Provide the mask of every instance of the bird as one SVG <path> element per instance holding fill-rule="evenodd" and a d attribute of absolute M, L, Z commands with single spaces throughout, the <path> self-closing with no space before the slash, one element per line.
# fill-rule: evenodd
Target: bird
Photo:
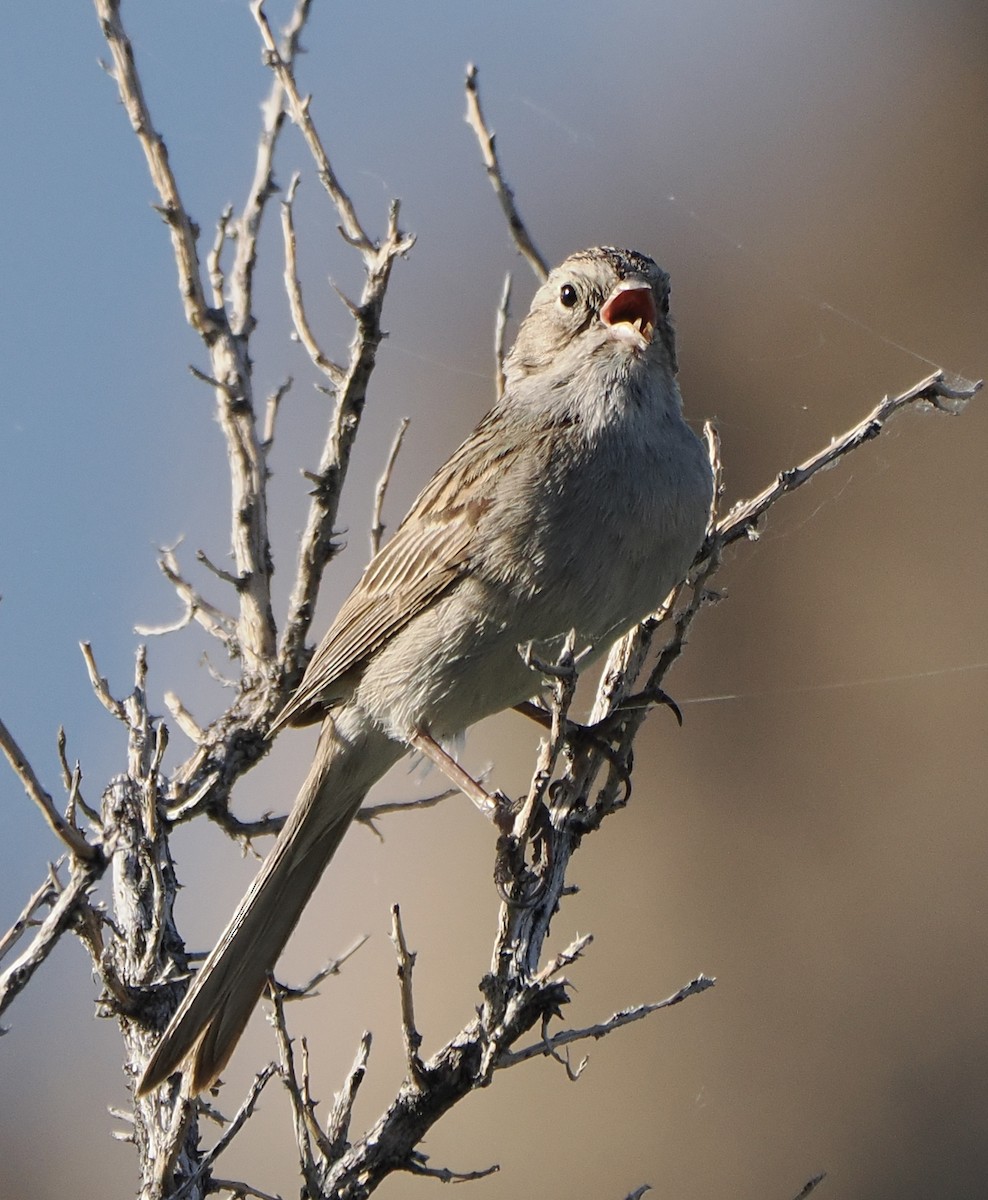
<path fill-rule="evenodd" d="M 686 575 L 705 537 L 714 488 L 708 454 L 683 416 L 668 275 L 650 257 L 635 251 L 601 245 L 569 255 L 539 286 L 503 365 L 503 392 L 475 429 L 432 476 L 393 535 L 373 557 L 311 658 L 298 687 L 270 728 L 322 724 L 312 764 L 277 840 L 212 952 L 198 972 L 152 1053 L 137 1088 L 144 1095 L 179 1071 L 192 1095 L 212 1085 L 228 1062 L 287 940 L 370 787 L 411 749 L 421 751 L 461 785 L 465 774 L 443 747 L 484 716 L 521 704 L 539 691 L 540 680 L 523 651 L 534 646 L 546 662 L 570 639 L 591 659 L 655 609 Z"/>

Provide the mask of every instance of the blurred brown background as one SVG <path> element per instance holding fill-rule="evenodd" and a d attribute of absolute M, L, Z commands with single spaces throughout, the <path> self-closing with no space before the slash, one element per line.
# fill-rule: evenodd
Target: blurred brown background
<path fill-rule="evenodd" d="M 716 989 L 589 1046 L 590 1064 L 576 1085 L 547 1060 L 505 1072 L 436 1127 L 424 1148 L 437 1166 L 502 1169 L 469 1189 L 480 1200 L 535 1195 L 619 1198 L 647 1180 L 659 1196 L 784 1199 L 826 1169 L 820 1196 L 865 1200 L 975 1197 L 988 1191 L 988 811 L 985 464 L 988 402 L 980 396 L 960 418 L 907 412 L 883 436 L 773 511 L 760 542 L 733 549 L 719 579 L 729 599 L 704 613 L 669 684 L 687 716 L 684 729 L 657 712 L 640 739 L 633 802 L 582 849 L 571 877 L 582 889 L 555 920 L 556 948 L 589 929 L 596 941 L 576 967 L 568 1023 L 589 1024 L 627 1004 L 666 996 L 701 970 L 718 977 Z M 326 587 L 319 632 L 364 562 L 372 490 L 399 416 L 413 419 L 386 508 L 392 527 L 422 483 L 489 405 L 493 311 L 504 270 L 515 269 L 515 313 L 525 310 L 533 281 L 514 255 L 462 115 L 461 69 L 474 58 L 505 166 L 535 240 L 551 260 L 601 240 L 643 249 L 670 270 L 688 415 L 720 424 L 729 503 L 754 491 L 938 364 L 977 379 L 987 370 L 988 11 L 982 3 L 618 3 L 611 5 L 317 6 L 301 72 L 337 166 L 373 228 L 396 193 L 419 245 L 395 275 L 382 350 L 345 510 L 349 548 Z M 176 603 L 155 575 L 150 547 L 184 533 L 218 560 L 226 546 L 224 468 L 205 393 L 184 372 L 198 350 L 181 321 L 165 234 L 151 214 L 138 150 L 92 57 L 104 51 L 84 3 L 54 43 L 60 75 L 31 107 L 33 135 L 10 149 L 28 197 L 6 194 L 12 220 L 66 312 L 62 328 L 90 339 L 77 356 L 57 337 L 42 356 L 27 332 L 21 439 L 6 472 L 20 489 L 7 506 L 3 712 L 54 788 L 53 729 L 63 720 L 95 794 L 122 762 L 122 738 L 88 696 L 74 641 L 90 636 L 118 693 L 130 685 L 133 622 L 173 619 Z M 298 981 L 365 931 L 372 939 L 320 998 L 292 1011 L 294 1030 L 310 1034 L 318 1096 L 329 1103 L 366 1027 L 376 1038 L 355 1124 L 370 1123 L 403 1075 L 387 908 L 398 899 L 417 959 L 417 1017 L 430 1053 L 471 1016 L 495 927 L 491 832 L 464 801 L 384 821 L 385 842 L 353 830 L 282 964 L 281 976 Z M 82 950 L 67 944 L 8 1016 L 0 1084 L 0 1196 L 131 1195 L 131 1151 L 111 1141 L 107 1103 L 125 1104 L 115 1029 L 91 1018 L 93 988 Z M 249 18 L 239 5 L 177 5 L 168 13 L 125 5 L 156 115 L 202 227 L 247 187 L 256 101 L 267 87 Z M 306 496 L 296 468 L 313 463 L 324 406 L 286 329 L 277 238 L 269 239 L 257 355 L 261 389 L 295 373 L 274 462 L 274 523 L 283 603 Z M 215 830 L 196 826 L 175 838 L 184 883 L 180 921 L 191 946 L 209 946 L 254 870 Z M 311 170 L 288 135 L 282 182 L 299 161 L 307 296 L 330 351 L 342 351 L 350 332 L 324 278 L 355 286 L 353 258 L 337 242 Z M 218 1172 L 287 1196 L 296 1192 L 288 1108 L 275 1085 Z M 10 924 L 55 849 L 9 775 L 0 792 L 16 833 L 1 850 L 0 925 Z M 472 731 L 465 758 L 510 792 L 525 788 L 538 734 L 510 714 Z M 196 661 L 202 645 L 192 633 L 150 646 L 155 695 L 172 686 L 205 719 L 222 700 Z M 289 735 L 240 790 L 243 812 L 287 806 L 305 769 L 311 740 Z M 220 1106 L 230 1113 L 274 1043 L 259 1017 L 230 1067 Z M 50 466 L 42 456 L 81 410 L 87 442 Z M 381 798 L 427 793 L 437 782 L 400 769 L 378 790 Z M 379 1192 L 394 1199 L 435 1194 L 438 1183 L 395 1176 Z M 61 485 L 71 492 L 54 517 L 43 506 Z M 57 248 L 66 226 L 85 264 Z"/>

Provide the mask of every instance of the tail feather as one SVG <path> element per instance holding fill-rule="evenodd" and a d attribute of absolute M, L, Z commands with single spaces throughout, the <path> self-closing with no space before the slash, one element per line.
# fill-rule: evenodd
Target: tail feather
<path fill-rule="evenodd" d="M 186 1069 L 193 1094 L 209 1086 L 227 1063 L 266 984 L 273 967 L 370 786 L 401 752 L 351 755 L 351 746 L 340 740 L 331 720 L 326 720 L 310 772 L 274 846 L 218 942 L 202 966 L 151 1057 L 139 1083 L 138 1094 L 143 1096 L 179 1069 Z M 368 756 L 376 769 L 367 771 Z"/>

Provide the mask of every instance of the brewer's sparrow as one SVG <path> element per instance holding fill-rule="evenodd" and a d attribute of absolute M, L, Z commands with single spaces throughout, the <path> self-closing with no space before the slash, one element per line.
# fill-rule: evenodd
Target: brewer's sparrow
<path fill-rule="evenodd" d="M 371 785 L 414 744 L 447 768 L 451 764 L 438 745 L 484 716 L 519 703 L 539 688 L 518 647 L 532 642 L 548 655 L 574 630 L 578 646 L 605 647 L 653 609 L 685 575 L 704 535 L 713 486 L 706 453 L 682 417 L 673 331 L 668 316 L 668 277 L 650 258 L 604 246 L 571 255 L 538 290 L 505 364 L 505 394 L 425 488 L 392 538 L 372 560 L 315 653 L 300 685 L 274 727 L 323 722 L 314 761 L 276 844 L 175 1014 L 140 1081 L 143 1093 L 184 1067 L 191 1092 L 206 1087 L 225 1065 L 301 912 Z"/>

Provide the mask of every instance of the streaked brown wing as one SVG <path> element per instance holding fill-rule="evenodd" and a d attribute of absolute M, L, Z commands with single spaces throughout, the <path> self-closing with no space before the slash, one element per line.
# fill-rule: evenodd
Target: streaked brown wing
<path fill-rule="evenodd" d="M 497 424 L 496 410 L 486 418 L 430 481 L 391 539 L 372 560 L 317 649 L 295 694 L 273 723 L 273 730 L 288 724 L 306 724 L 322 718 L 326 707 L 334 698 L 334 686 L 345 674 L 361 666 L 376 650 L 419 613 L 439 599 L 456 580 L 469 571 L 473 539 L 479 519 L 488 508 L 497 480 L 517 451 L 517 446 L 498 453 L 496 463 L 488 455 L 493 426 Z"/>

